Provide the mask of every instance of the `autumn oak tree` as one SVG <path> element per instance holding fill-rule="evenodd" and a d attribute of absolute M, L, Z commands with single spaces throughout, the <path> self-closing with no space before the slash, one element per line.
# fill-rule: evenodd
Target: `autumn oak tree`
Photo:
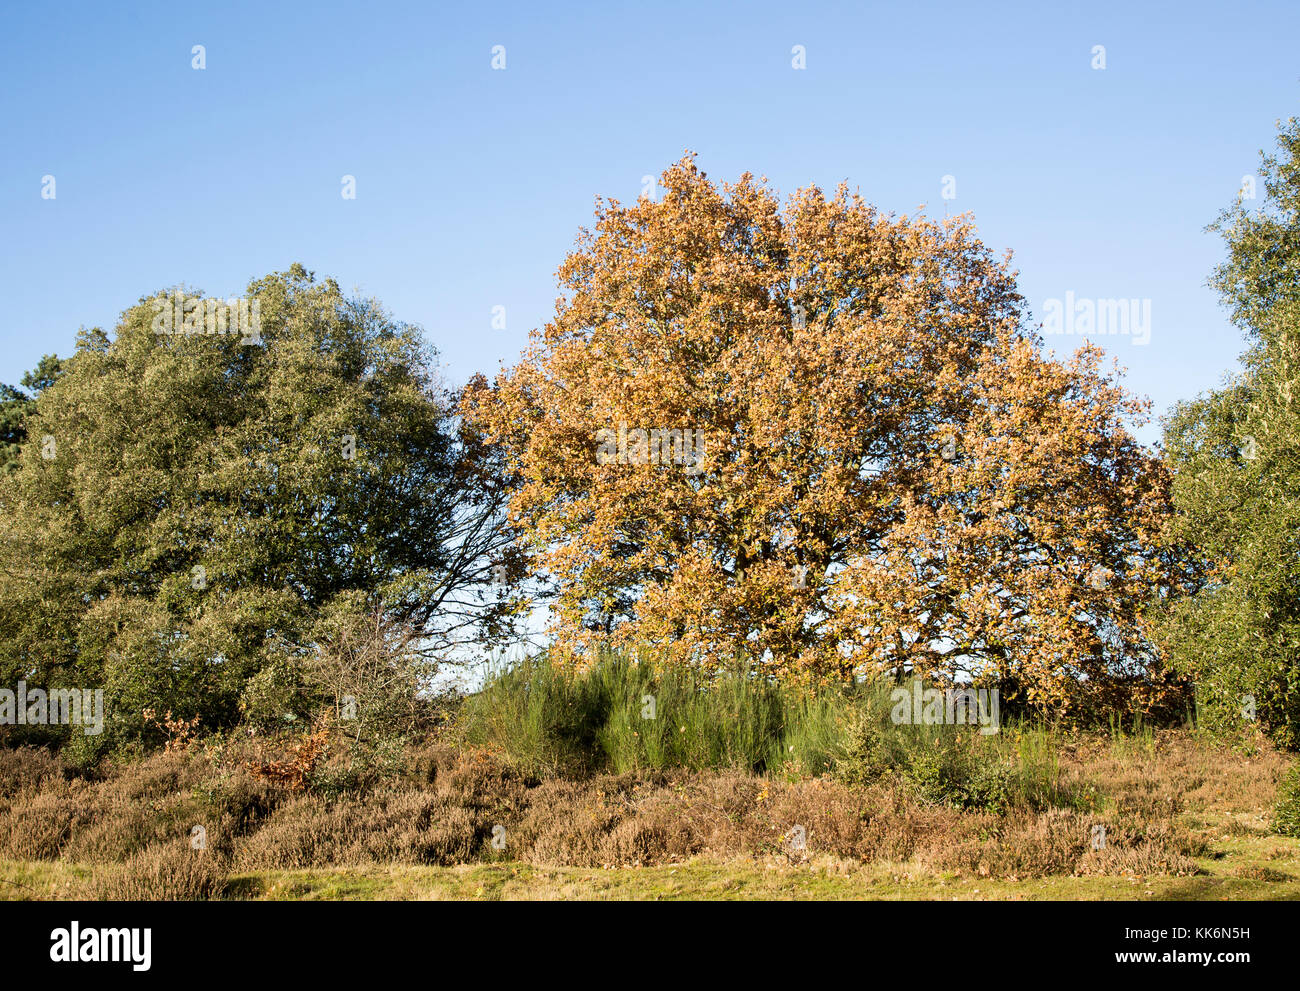
<path fill-rule="evenodd" d="M 1064 363 L 1045 355 L 1025 321 L 1014 273 L 980 243 L 967 217 L 938 221 L 883 215 L 841 186 L 832 198 L 812 186 L 781 203 L 761 179 L 712 184 L 689 155 L 663 173 L 661 199 L 599 203 L 594 230 L 584 232 L 558 272 L 563 291 L 553 320 L 536 333 L 517 366 L 467 388 L 461 411 L 504 453 L 515 489 L 510 508 L 536 572 L 553 582 L 556 649 L 582 664 L 598 646 L 652 645 L 675 662 L 718 666 L 739 648 L 767 673 L 786 678 L 848 677 L 855 671 L 994 681 L 1025 702 L 1063 714 L 1137 686 L 1142 706 L 1157 705 L 1169 686 L 1149 650 L 1142 606 L 1169 567 L 1156 542 L 1168 507 L 1166 473 L 1127 431 L 1146 406 L 1126 396 L 1089 346 Z"/>

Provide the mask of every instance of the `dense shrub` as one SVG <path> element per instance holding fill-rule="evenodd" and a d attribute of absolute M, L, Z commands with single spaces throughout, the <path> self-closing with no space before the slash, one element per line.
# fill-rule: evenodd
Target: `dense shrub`
<path fill-rule="evenodd" d="M 1057 741 L 1050 731 L 1020 726 L 1010 738 L 1002 733 L 983 735 L 970 725 L 899 725 L 894 722 L 893 681 L 793 688 L 754 677 L 744 665 L 714 673 L 661 665 L 645 653 L 635 659 L 612 651 L 581 671 L 538 655 L 496 675 L 466 705 L 462 727 L 466 740 L 500 754 L 507 763 L 524 774 L 583 776 L 654 769 L 731 770 L 796 778 L 831 774 L 850 785 L 867 785 L 887 776 L 905 781 L 921 800 L 966 809 L 1080 807 L 1081 796 L 1061 782 Z M 1130 737 L 1115 731 L 1119 744 Z"/>
<path fill-rule="evenodd" d="M 1274 830 L 1283 835 L 1300 837 L 1300 764 L 1291 769 L 1279 787 L 1274 814 Z"/>
<path fill-rule="evenodd" d="M 582 671 L 554 662 L 545 655 L 530 658 L 490 679 L 483 690 L 467 701 L 463 724 L 467 741 L 500 751 L 512 765 L 531 775 L 585 775 L 603 771 L 680 768 L 737 768 L 759 773 L 778 762 L 786 719 L 786 696 L 779 687 L 738 667 L 713 673 L 658 666 L 652 658 L 609 653 Z"/>

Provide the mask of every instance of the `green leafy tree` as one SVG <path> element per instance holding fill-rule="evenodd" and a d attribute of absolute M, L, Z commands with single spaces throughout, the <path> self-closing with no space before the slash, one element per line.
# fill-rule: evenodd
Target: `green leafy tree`
<path fill-rule="evenodd" d="M 1209 577 L 1199 594 L 1170 609 L 1162 629 L 1172 665 L 1195 679 L 1200 718 L 1211 727 L 1228 728 L 1255 721 L 1285 746 L 1300 746 L 1300 154 L 1300 120 L 1293 118 L 1281 126 L 1278 153 L 1263 156 L 1261 175 L 1265 195 L 1257 207 L 1241 197 L 1210 226 L 1224 236 L 1229 256 L 1210 279 L 1250 344 L 1240 373 L 1219 390 L 1178 406 L 1166 422 L 1166 450 L 1175 472 L 1176 535 L 1199 546 Z"/>
<path fill-rule="evenodd" d="M 453 416 L 455 398 L 436 376 L 436 354 L 414 327 L 393 321 L 375 302 L 345 297 L 332 280 L 320 283 L 298 265 L 248 286 L 248 310 L 238 335 L 196 316 L 189 333 L 164 333 L 176 299 L 160 293 L 127 310 L 112 337 L 98 330 L 83 333 L 61 376 L 38 396 L 27 430 L 47 442 L 22 446 L 19 468 L 0 491 L 0 593 L 7 604 L 0 622 L 0 675 L 39 685 L 104 686 L 110 726 L 117 735 L 139 733 L 143 708 L 202 718 L 205 727 L 234 722 L 253 697 L 264 712 L 269 691 L 282 691 L 286 711 L 303 699 L 302 672 L 345 616 L 380 615 L 410 633 L 430 663 L 469 639 L 497 634 L 515 618 L 510 599 L 487 590 L 505 547 L 499 465 Z"/>
<path fill-rule="evenodd" d="M 19 462 L 19 451 L 27 436 L 24 424 L 25 418 L 35 410 L 37 396 L 52 384 L 61 373 L 64 364 L 54 355 L 45 355 L 35 369 L 26 373 L 21 380 L 21 388 L 0 383 L 0 472 L 7 473 L 17 469 Z"/>

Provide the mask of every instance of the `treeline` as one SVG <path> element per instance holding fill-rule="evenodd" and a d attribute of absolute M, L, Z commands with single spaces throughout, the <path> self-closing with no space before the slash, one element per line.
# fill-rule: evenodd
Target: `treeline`
<path fill-rule="evenodd" d="M 1215 223 L 1229 254 L 1212 279 L 1249 341 L 1241 372 L 1227 387 L 1178 406 L 1157 453 L 1132 436 L 1148 406 L 1125 393 L 1092 345 L 1062 361 L 1043 351 L 1007 263 L 992 257 L 967 221 L 885 216 L 846 190 L 801 189 L 784 203 L 748 174 L 734 184 L 712 183 L 689 156 L 663 173 L 660 200 L 604 204 L 559 271 L 564 296 L 517 365 L 454 390 L 436 376 L 436 352 L 416 328 L 296 266 L 252 283 L 238 307 L 177 289 L 140 298 L 112 332 L 83 331 L 71 358 L 48 357 L 17 386 L 0 390 L 0 598 L 0 685 L 103 689 L 108 717 L 103 734 L 68 726 L 23 726 L 0 692 L 0 736 L 56 739 L 88 761 L 115 747 L 163 741 L 169 723 L 276 728 L 333 716 L 357 730 L 419 726 L 437 665 L 517 639 L 532 605 L 551 606 L 550 660 L 580 670 L 610 650 L 653 650 L 660 663 L 708 679 L 746 657 L 748 675 L 797 691 L 878 678 L 1000 689 L 1005 706 L 1056 721 L 1181 718 L 1192 705 L 1206 726 L 1259 725 L 1288 747 L 1300 743 L 1300 330 L 1300 124 L 1292 118 L 1262 166 L 1264 200 L 1238 202 Z"/>

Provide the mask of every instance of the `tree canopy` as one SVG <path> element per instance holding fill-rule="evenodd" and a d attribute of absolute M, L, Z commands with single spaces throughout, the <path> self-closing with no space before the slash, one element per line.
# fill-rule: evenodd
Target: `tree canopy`
<path fill-rule="evenodd" d="M 1210 227 L 1223 235 L 1229 256 L 1210 278 L 1249 344 L 1241 369 L 1223 388 L 1177 406 L 1166 422 L 1166 450 L 1177 475 L 1172 494 L 1178 513 L 1171 530 L 1179 538 L 1196 545 L 1213 575 L 1198 596 L 1173 606 L 1162 629 L 1171 662 L 1196 681 L 1198 708 L 1208 725 L 1228 726 L 1256 720 L 1285 745 L 1300 745 L 1300 155 L 1300 121 L 1293 117 L 1280 128 L 1277 153 L 1263 156 L 1261 174 L 1266 195 L 1257 205 L 1241 198 Z"/>
<path fill-rule="evenodd" d="M 229 310 L 261 332 L 235 334 L 191 316 L 215 309 L 197 294 L 156 294 L 125 310 L 114 333 L 86 331 L 58 377 L 35 398 L 17 468 L 0 485 L 0 670 L 10 683 L 22 677 L 35 684 L 105 686 L 111 723 L 120 733 L 138 729 L 144 707 L 203 717 L 206 726 L 235 720 L 243 693 L 264 671 L 282 671 L 291 687 L 301 662 L 344 617 L 375 613 L 413 633 L 426 657 L 442 656 L 452 645 L 511 622 L 509 602 L 482 598 L 504 539 L 498 510 L 504 497 L 492 456 L 458 431 L 453 395 L 436 376 L 436 354 L 414 327 L 394 321 L 375 302 L 345 297 L 332 280 L 320 282 L 298 265 L 249 284 L 243 307 Z M 187 325 L 161 326 L 180 298 Z"/>
<path fill-rule="evenodd" d="M 0 473 L 16 470 L 19 464 L 19 451 L 26 438 L 25 419 L 36 409 L 36 397 L 57 379 L 62 370 L 62 362 L 54 355 L 45 355 L 36 368 L 24 374 L 19 387 L 0 383 Z"/>
<path fill-rule="evenodd" d="M 1064 714 L 1119 688 L 1142 688 L 1141 706 L 1159 705 L 1171 688 L 1152 653 L 1142 606 L 1171 568 L 1157 541 L 1168 512 L 1166 471 L 1127 429 L 1147 408 L 1124 393 L 1091 346 L 1064 362 L 1046 356 L 1025 323 L 1014 272 L 980 243 L 967 217 L 940 221 L 883 215 L 843 187 L 830 197 L 812 186 L 782 205 L 761 180 L 715 185 L 688 155 L 662 175 L 662 199 L 604 203 L 559 272 L 564 295 L 518 365 L 468 387 L 462 409 L 504 453 L 515 486 L 510 508 L 534 571 L 555 583 L 555 643 L 580 661 L 600 645 L 652 644 L 682 663 L 720 664 L 742 646 L 767 672 L 784 677 L 844 677 L 864 671 L 997 680 L 1025 701 Z"/>

